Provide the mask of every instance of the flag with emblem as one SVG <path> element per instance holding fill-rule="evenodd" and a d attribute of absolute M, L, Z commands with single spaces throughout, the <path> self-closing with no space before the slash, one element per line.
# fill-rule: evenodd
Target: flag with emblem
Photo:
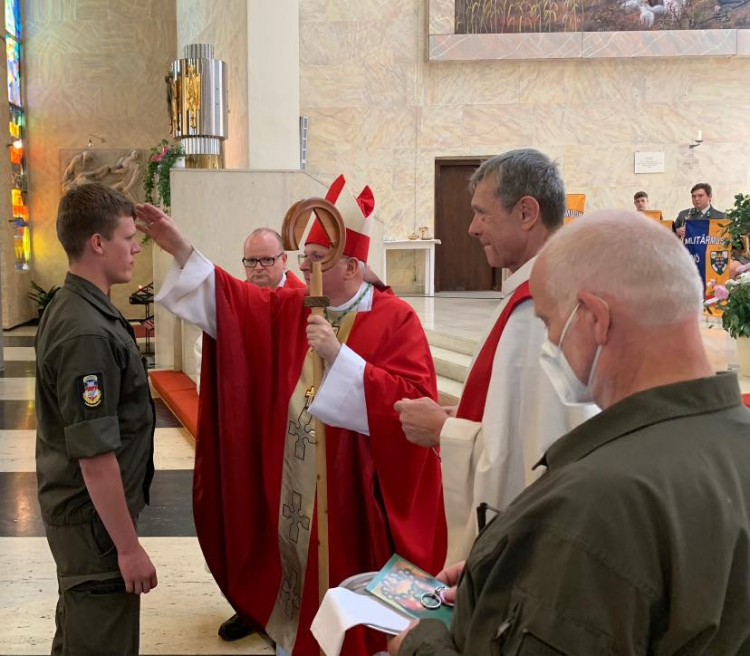
<path fill-rule="evenodd" d="M 698 219 L 692 219 L 685 222 L 685 245 L 695 261 L 704 286 L 708 296 L 712 295 L 711 286 L 707 283 L 712 282 L 716 285 L 725 285 L 729 277 L 731 251 L 728 242 L 722 235 L 725 222 L 720 220 Z"/>

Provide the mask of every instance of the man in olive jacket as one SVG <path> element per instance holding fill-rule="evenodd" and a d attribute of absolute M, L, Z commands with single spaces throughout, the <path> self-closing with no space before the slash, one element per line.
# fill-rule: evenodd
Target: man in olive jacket
<path fill-rule="evenodd" d="M 39 500 L 47 538 L 57 569 L 59 591 L 52 654 L 58 656 L 134 655 L 138 653 L 140 596 L 158 585 L 155 567 L 139 542 L 136 530 L 137 517 L 149 499 L 149 489 L 153 474 L 153 443 L 155 416 L 146 370 L 131 327 L 107 296 L 112 285 L 131 280 L 135 256 L 140 250 L 134 220 L 135 206 L 119 193 L 95 182 L 68 191 L 60 201 L 57 223 L 57 235 L 69 258 L 69 270 L 63 286 L 44 313 L 36 339 L 36 410 L 38 423 L 36 453 Z"/>
<path fill-rule="evenodd" d="M 390 653 L 398 656 L 515 655 L 750 654 L 750 413 L 743 405 L 735 374 L 712 372 L 699 331 L 702 286 L 691 258 L 679 242 L 650 219 L 620 210 L 594 213 L 562 229 L 543 249 L 530 277 L 536 312 L 548 327 L 548 341 L 541 350 L 544 366 L 562 399 L 570 403 L 593 399 L 604 411 L 553 443 L 540 463 L 547 471 L 479 535 L 466 562 L 440 575 L 452 586 L 459 580 L 452 628 L 434 620 L 423 621 L 390 642 Z"/>

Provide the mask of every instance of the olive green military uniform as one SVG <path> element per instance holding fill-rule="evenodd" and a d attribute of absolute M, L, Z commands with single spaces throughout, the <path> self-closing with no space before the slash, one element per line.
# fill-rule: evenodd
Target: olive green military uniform
<path fill-rule="evenodd" d="M 435 620 L 422 621 L 404 640 L 399 656 L 497 655 L 546 656 L 750 654 L 750 412 L 743 407 L 736 377 L 729 373 L 643 391 L 615 404 L 554 443 L 543 459 L 549 470 L 483 530 L 475 542 L 460 583 L 451 631 Z"/>
<path fill-rule="evenodd" d="M 102 291 L 88 281 L 69 273 L 64 285 L 43 315 L 36 341 L 36 411 L 38 423 L 36 453 L 39 501 L 48 541 L 57 566 L 59 593 L 52 653 L 73 656 L 138 653 L 140 596 L 126 593 L 119 569 L 116 549 L 94 507 L 77 461 L 113 451 L 118 461 L 128 509 L 135 522 L 147 499 L 153 472 L 153 440 L 155 417 L 146 370 L 131 327 Z"/>
<path fill-rule="evenodd" d="M 725 214 L 710 205 L 705 211 L 701 211 L 694 207 L 680 211 L 677 216 L 672 225 L 673 231 L 685 226 L 686 221 L 696 219 L 712 219 L 712 220 L 725 218 Z"/>

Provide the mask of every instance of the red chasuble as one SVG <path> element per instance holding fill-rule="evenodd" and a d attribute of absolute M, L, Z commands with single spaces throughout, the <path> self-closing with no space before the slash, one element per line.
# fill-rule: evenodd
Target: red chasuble
<path fill-rule="evenodd" d="M 286 271 L 286 279 L 285 283 L 283 287 L 291 289 L 303 289 L 306 287 L 305 283 L 301 280 L 291 271 Z"/>
<path fill-rule="evenodd" d="M 308 311 L 303 308 L 304 289 L 262 289 L 237 280 L 216 267 L 217 340 L 204 336 L 199 422 L 194 482 L 194 517 L 200 544 L 216 581 L 236 611 L 266 626 L 281 584 L 278 532 L 283 458 L 288 422 L 288 402 L 298 381 L 307 349 L 305 330 Z M 441 569 L 446 553 L 446 535 L 439 460 L 433 452 L 407 442 L 392 406 L 401 398 L 437 397 L 435 373 L 425 335 L 413 310 L 396 296 L 374 290 L 372 311 L 358 313 L 346 344 L 367 362 L 364 378 L 370 436 L 330 427 L 326 429 L 327 443 L 331 587 L 353 574 L 379 570 L 395 552 L 434 574 Z M 313 522 L 294 656 L 320 653 L 309 628 L 318 607 L 316 526 Z M 386 645 L 382 633 L 350 631 L 342 654 L 368 656 Z"/>
<path fill-rule="evenodd" d="M 460 418 L 478 422 L 482 421 L 495 355 L 501 335 L 512 313 L 517 306 L 532 298 L 527 280 L 514 291 L 501 313 L 486 340 L 470 372 L 462 394 L 456 416 Z"/>

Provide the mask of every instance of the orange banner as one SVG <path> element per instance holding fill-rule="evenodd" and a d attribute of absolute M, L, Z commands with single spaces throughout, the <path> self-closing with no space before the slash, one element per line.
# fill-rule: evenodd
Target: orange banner
<path fill-rule="evenodd" d="M 585 211 L 586 195 L 584 194 L 566 194 L 566 209 L 564 223 L 566 224 L 583 215 Z"/>
<path fill-rule="evenodd" d="M 663 221 L 663 215 L 661 210 L 640 210 L 641 213 L 650 218 L 657 221 Z"/>

